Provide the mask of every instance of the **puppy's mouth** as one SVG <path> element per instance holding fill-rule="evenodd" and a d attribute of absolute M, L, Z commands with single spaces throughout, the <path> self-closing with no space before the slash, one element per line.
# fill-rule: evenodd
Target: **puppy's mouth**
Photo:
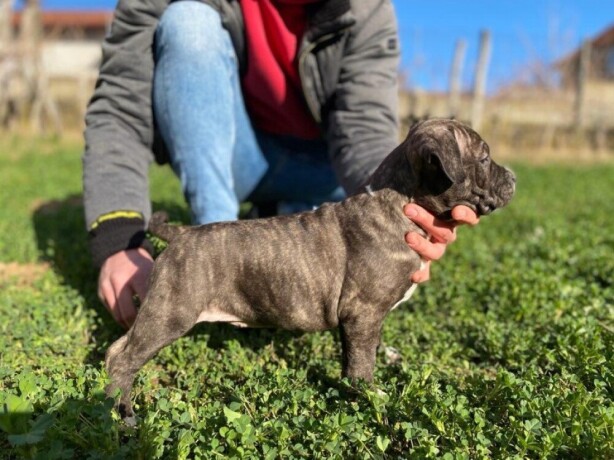
<path fill-rule="evenodd" d="M 491 213 L 497 209 L 496 203 L 490 202 L 480 202 L 476 203 L 466 202 L 458 202 L 453 207 L 461 205 L 465 206 L 469 208 L 473 211 L 479 216 L 487 215 Z M 438 214 L 437 217 L 440 220 L 446 222 L 451 222 L 454 220 L 452 216 L 452 208 Z"/>
<path fill-rule="evenodd" d="M 496 209 L 497 209 L 494 203 L 481 203 L 481 202 L 477 204 L 476 209 L 478 215 L 481 216 L 490 214 L 492 212 Z"/>

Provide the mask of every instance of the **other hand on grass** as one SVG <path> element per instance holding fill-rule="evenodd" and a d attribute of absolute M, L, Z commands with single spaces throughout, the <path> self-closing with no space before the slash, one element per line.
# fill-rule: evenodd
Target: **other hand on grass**
<path fill-rule="evenodd" d="M 109 257 L 102 265 L 98 281 L 98 296 L 117 322 L 127 330 L 135 320 L 137 312 L 133 296 L 143 300 L 147 291 L 148 279 L 153 267 L 153 260 L 150 254 L 143 248 L 137 248 L 118 252 Z"/>

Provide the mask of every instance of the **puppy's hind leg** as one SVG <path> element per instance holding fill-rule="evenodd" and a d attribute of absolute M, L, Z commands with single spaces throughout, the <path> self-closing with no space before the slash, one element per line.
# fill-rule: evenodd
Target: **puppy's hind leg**
<path fill-rule="evenodd" d="M 117 407 L 120 414 L 127 423 L 134 425 L 135 421 L 130 398 L 130 394 L 135 376 L 145 363 L 155 355 L 159 350 L 168 345 L 187 333 L 194 325 L 198 316 L 197 312 L 191 315 L 181 315 L 170 303 L 168 299 L 163 300 L 154 296 L 148 297 L 142 306 L 132 327 L 126 334 L 111 345 L 107 352 L 105 361 L 107 372 L 110 378 L 110 383 L 106 389 L 107 396 L 112 396 L 119 387 L 121 395 Z"/>

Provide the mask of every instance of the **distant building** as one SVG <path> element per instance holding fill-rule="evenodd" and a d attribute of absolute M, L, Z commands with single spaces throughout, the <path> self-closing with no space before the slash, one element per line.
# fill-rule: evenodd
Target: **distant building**
<path fill-rule="evenodd" d="M 590 58 L 587 73 L 587 80 L 593 80 L 606 81 L 614 83 L 614 24 L 590 40 Z M 577 80 L 578 71 L 580 64 L 581 48 L 579 48 L 569 55 L 557 61 L 554 66 L 559 70 L 561 77 L 561 82 L 564 87 L 571 87 L 575 85 Z"/>
<path fill-rule="evenodd" d="M 57 11 L 42 11 L 41 18 L 43 29 L 43 38 L 42 61 L 47 74 L 51 78 L 74 76 L 83 73 L 96 72 L 99 66 L 101 58 L 101 43 L 109 28 L 112 18 L 112 11 L 80 11 L 76 10 L 64 11 Z M 16 35 L 18 36 L 21 22 L 22 11 L 17 11 L 13 13 L 12 22 Z"/>

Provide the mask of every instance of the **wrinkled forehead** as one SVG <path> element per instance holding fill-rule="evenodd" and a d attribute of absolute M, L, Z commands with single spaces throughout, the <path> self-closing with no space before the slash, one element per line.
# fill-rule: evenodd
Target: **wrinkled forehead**
<path fill-rule="evenodd" d="M 462 152 L 463 151 L 476 155 L 480 154 L 487 146 L 487 145 L 478 133 L 472 129 L 460 124 L 454 124 L 452 130 L 457 143 Z"/>
<path fill-rule="evenodd" d="M 468 126 L 456 120 L 444 119 L 431 119 L 420 123 L 413 127 L 408 134 L 408 139 L 413 143 L 417 143 L 417 145 L 423 145 L 430 144 L 433 140 L 439 145 L 443 142 L 451 142 L 453 138 L 463 155 L 481 156 L 488 147 L 479 134 Z"/>

